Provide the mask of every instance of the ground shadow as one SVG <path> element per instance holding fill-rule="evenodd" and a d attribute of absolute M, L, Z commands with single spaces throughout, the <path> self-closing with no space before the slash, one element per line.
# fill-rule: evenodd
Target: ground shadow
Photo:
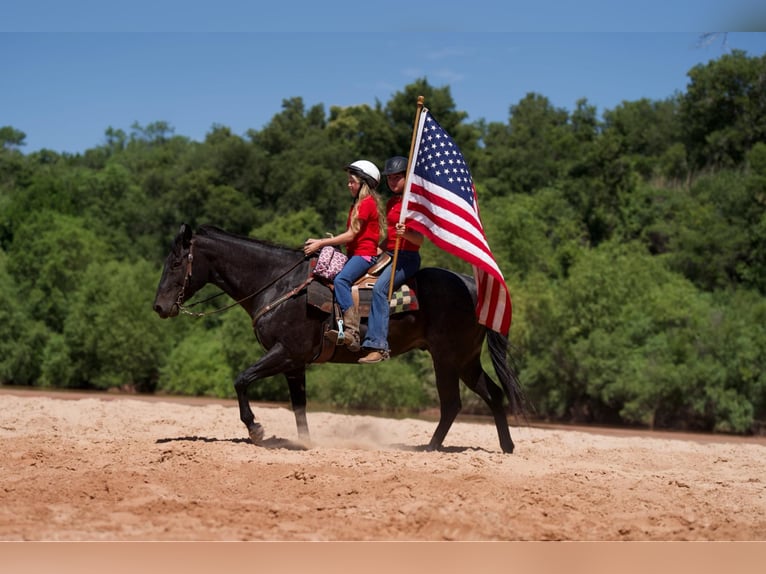
<path fill-rule="evenodd" d="M 172 442 L 225 442 L 254 445 L 250 438 L 214 438 L 198 436 L 184 436 L 182 437 L 162 438 L 155 441 L 158 444 Z M 265 439 L 257 446 L 270 449 L 305 450 L 310 449 L 304 444 L 272 436 L 271 438 Z"/>
<path fill-rule="evenodd" d="M 155 443 L 159 444 L 171 442 L 226 442 L 253 445 L 251 439 L 247 438 L 215 438 L 199 436 L 187 436 L 156 439 Z M 258 446 L 269 449 L 304 450 L 302 451 L 311 450 L 312 446 L 307 444 L 273 436 L 271 438 L 265 439 Z M 451 446 L 443 446 L 438 448 L 435 452 L 447 453 L 480 452 L 489 453 L 494 452 L 481 447 Z M 415 445 L 397 443 L 388 445 L 389 447 L 397 450 L 413 452 L 432 452 L 427 445 Z"/>
<path fill-rule="evenodd" d="M 432 452 L 427 445 L 418 445 L 394 444 L 389 445 L 398 450 L 417 452 L 427 452 L 458 453 L 469 451 L 490 453 L 495 452 L 479 447 L 451 446 L 442 446 Z"/>

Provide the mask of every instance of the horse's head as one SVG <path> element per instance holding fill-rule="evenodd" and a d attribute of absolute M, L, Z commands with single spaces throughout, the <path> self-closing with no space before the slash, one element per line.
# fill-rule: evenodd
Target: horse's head
<path fill-rule="evenodd" d="M 158 285 L 153 307 L 154 311 L 162 318 L 172 317 L 178 315 L 182 303 L 192 295 L 188 285 L 190 281 L 192 255 L 191 251 L 192 241 L 192 230 L 187 224 L 183 224 L 173 242 L 170 252 L 166 258 L 162 274 Z"/>

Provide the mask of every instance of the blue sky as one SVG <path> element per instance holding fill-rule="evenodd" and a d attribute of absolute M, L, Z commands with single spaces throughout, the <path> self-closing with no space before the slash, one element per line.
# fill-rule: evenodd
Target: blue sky
<path fill-rule="evenodd" d="M 26 134 L 25 154 L 43 148 L 74 154 L 102 144 L 107 127 L 129 131 L 134 123 L 168 122 L 177 134 L 201 141 L 214 124 L 227 126 L 242 136 L 249 129 L 259 130 L 281 111 L 282 100 L 300 96 L 307 105 L 339 106 L 384 103 L 415 79 L 424 77 L 435 87 L 449 86 L 457 108 L 469 114 L 468 120 L 508 121 L 509 108 L 531 91 L 547 97 L 557 107 L 572 110 L 583 97 L 601 113 L 626 101 L 663 99 L 686 89 L 688 70 L 738 48 L 755 57 L 766 53 L 766 32 L 730 32 L 707 45 L 700 44 L 701 33 L 736 25 L 745 30 L 750 0 L 733 0 L 725 10 L 712 0 L 648 0 L 626 8 L 605 0 L 553 3 L 530 8 L 514 1 L 435 2 L 440 11 L 413 12 L 416 3 L 395 1 L 359 8 L 357 2 L 331 1 L 300 9 L 293 3 L 277 3 L 266 10 L 261 2 L 177 0 L 135 1 L 128 6 L 103 0 L 78 1 L 28 0 L 0 6 L 0 126 L 10 125 Z"/>

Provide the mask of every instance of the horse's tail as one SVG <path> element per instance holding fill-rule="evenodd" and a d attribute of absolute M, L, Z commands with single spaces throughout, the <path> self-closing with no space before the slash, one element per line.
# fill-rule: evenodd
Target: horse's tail
<path fill-rule="evenodd" d="M 509 402 L 509 406 L 514 414 L 521 415 L 526 419 L 528 402 L 520 383 L 517 367 L 509 350 L 510 345 L 507 337 L 495 331 L 488 329 L 487 334 L 488 347 L 492 363 L 503 390 Z"/>

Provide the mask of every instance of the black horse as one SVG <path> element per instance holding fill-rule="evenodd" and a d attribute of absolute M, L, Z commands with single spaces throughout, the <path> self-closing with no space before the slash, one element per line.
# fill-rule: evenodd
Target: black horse
<path fill-rule="evenodd" d="M 247 387 L 259 379 L 281 374 L 286 377 L 299 436 L 302 441 L 310 441 L 306 413 L 305 371 L 307 365 L 316 362 L 356 363 L 359 355 L 342 346 L 334 347 L 332 357 L 321 358 L 328 313 L 307 304 L 307 280 L 311 275 L 310 261 L 299 251 L 232 234 L 211 226 L 202 226 L 195 233 L 184 223 L 175 239 L 166 260 L 154 302 L 154 309 L 162 319 L 177 315 L 187 300 L 208 283 L 218 286 L 251 316 L 256 337 L 267 351 L 263 357 L 237 376 L 235 384 L 241 418 L 253 443 L 260 444 L 265 436 L 261 424 L 256 422 L 247 397 Z M 440 405 L 440 421 L 426 449 L 438 450 L 461 408 L 459 379 L 484 400 L 492 412 L 502 450 L 510 454 L 514 449 L 504 407 L 504 396 L 512 407 L 523 409 L 523 395 L 514 371 L 508 363 L 508 341 L 506 337 L 478 324 L 475 313 L 476 289 L 472 278 L 440 268 L 423 268 L 415 275 L 419 310 L 391 315 L 389 337 L 392 357 L 418 348 L 429 351 L 432 357 Z M 482 368 L 480 354 L 486 336 L 493 366 L 503 387 L 498 386 Z M 366 326 L 362 323 L 362 338 Z M 359 365 L 363 369 L 377 368 Z"/>

